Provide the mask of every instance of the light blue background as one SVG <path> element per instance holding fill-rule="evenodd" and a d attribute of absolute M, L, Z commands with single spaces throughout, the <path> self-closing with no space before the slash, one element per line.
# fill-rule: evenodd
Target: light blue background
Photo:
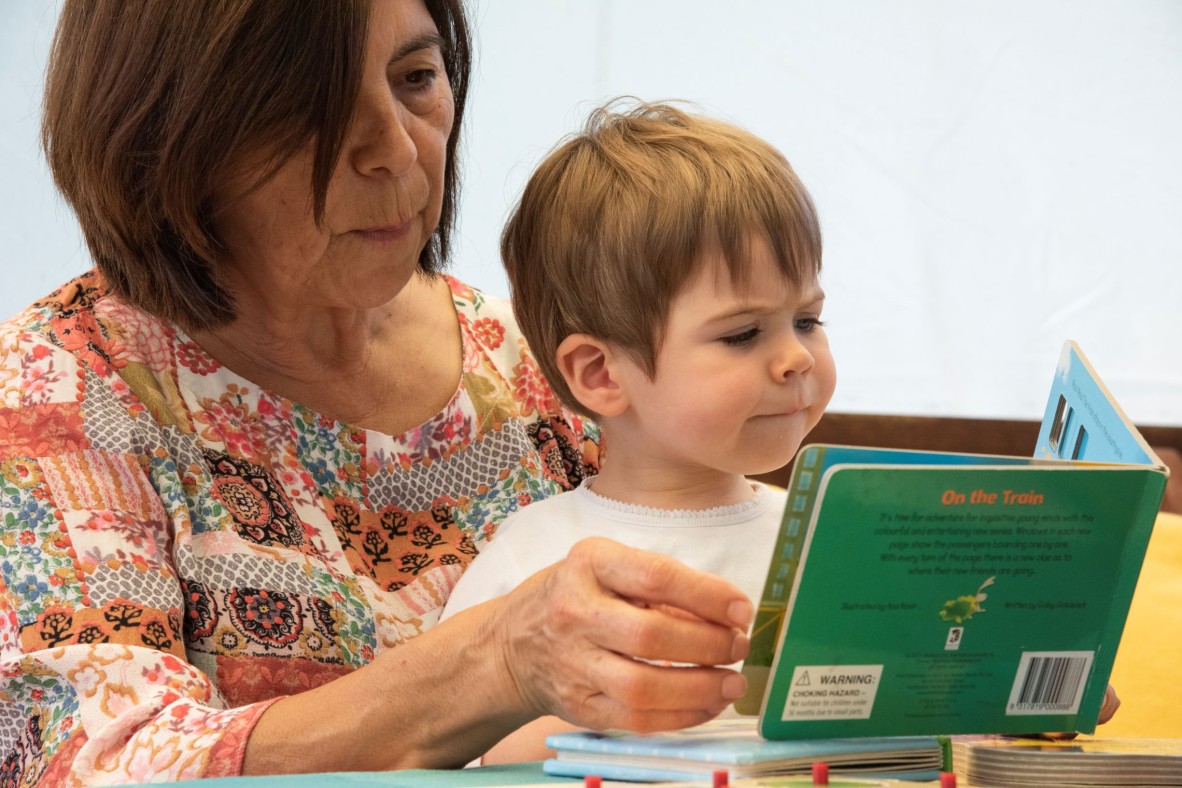
<path fill-rule="evenodd" d="M 620 93 L 690 99 L 767 137 L 788 155 L 817 199 L 826 235 L 827 319 L 840 373 L 833 410 L 1038 419 L 1064 339 L 1077 339 L 1134 422 L 1182 426 L 1182 130 L 1182 4 L 1173 0 L 826 0 L 480 0 L 473 5 L 479 60 L 466 134 L 465 181 L 456 274 L 493 293 L 507 294 L 496 253 L 499 228 L 531 168 L 561 135 L 577 127 L 597 101 Z M 0 9 L 0 232 L 4 244 L 0 315 L 10 314 L 89 265 L 71 215 L 55 198 L 36 145 L 40 83 L 57 7 L 56 0 L 5 0 Z"/>

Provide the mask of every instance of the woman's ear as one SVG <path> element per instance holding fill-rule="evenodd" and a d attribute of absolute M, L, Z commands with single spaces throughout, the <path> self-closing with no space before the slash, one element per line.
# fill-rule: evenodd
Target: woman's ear
<path fill-rule="evenodd" d="M 628 397 L 615 373 L 618 354 L 606 343 L 587 334 L 573 334 L 566 337 L 558 346 L 555 355 L 558 368 L 574 397 L 588 410 L 602 417 L 609 417 L 618 415 L 628 408 Z"/>

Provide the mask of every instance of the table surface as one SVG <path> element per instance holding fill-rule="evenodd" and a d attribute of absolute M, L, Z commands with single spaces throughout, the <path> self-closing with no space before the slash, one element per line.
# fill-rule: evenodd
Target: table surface
<path fill-rule="evenodd" d="M 566 786 L 581 783 L 579 779 L 555 777 L 542 772 L 541 761 L 466 769 L 446 770 L 409 770 L 390 772 L 345 772 L 339 773 L 250 777 L 232 777 L 174 783 L 193 788 L 273 788 L 280 785 L 286 788 L 370 788 L 377 786 L 388 788 L 479 788 L 496 786 L 558 784 Z"/>
<path fill-rule="evenodd" d="M 558 777 L 542 773 L 541 762 L 524 763 L 455 770 L 409 770 L 394 772 L 367 772 L 223 778 L 175 783 L 192 788 L 287 788 L 377 788 L 479 788 L 501 786 L 554 786 L 558 788 L 569 788 L 582 784 L 582 779 Z M 871 781 L 865 783 L 904 788 L 923 788 L 938 786 L 940 782 Z M 644 784 L 609 781 L 603 781 L 602 788 L 643 788 Z M 689 786 L 708 786 L 708 782 L 652 784 L 666 788 Z M 755 780 L 736 781 L 735 786 L 755 786 Z M 841 776 L 833 776 L 831 784 L 839 785 L 845 782 Z M 811 781 L 807 776 L 799 779 L 800 786 L 809 786 Z M 787 777 L 776 780 L 777 786 L 787 783 Z M 962 781 L 957 788 L 974 788 Z"/>

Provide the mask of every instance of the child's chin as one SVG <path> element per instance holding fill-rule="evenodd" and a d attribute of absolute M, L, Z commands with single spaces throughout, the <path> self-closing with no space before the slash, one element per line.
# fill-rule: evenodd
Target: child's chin
<path fill-rule="evenodd" d="M 783 457 L 774 458 L 770 458 L 765 461 L 753 462 L 744 469 L 743 475 L 748 477 L 761 475 L 771 473 L 784 467 L 790 463 L 795 455 L 795 451 Z"/>

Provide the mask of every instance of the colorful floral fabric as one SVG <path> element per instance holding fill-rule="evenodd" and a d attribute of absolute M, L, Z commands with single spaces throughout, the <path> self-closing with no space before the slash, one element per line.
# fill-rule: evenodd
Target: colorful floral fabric
<path fill-rule="evenodd" d="M 98 275 L 82 276 L 0 327 L 0 756 L 0 785 L 120 783 L 238 773 L 246 738 L 269 701 L 331 681 L 434 625 L 453 584 L 502 517 L 531 502 L 577 485 L 598 466 L 598 431 L 558 405 L 518 332 L 507 305 L 449 279 L 464 344 L 462 383 L 439 415 L 403 435 L 389 436 L 339 423 L 261 389 L 219 365 L 181 332 L 107 294 Z"/>

